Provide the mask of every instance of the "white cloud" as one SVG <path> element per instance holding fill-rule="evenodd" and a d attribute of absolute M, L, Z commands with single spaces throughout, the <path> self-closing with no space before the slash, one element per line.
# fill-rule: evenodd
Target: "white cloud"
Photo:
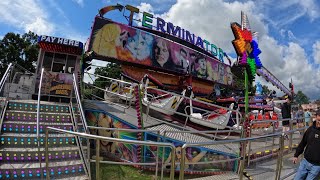
<path fill-rule="evenodd" d="M 312 20 L 313 20 L 320 17 L 320 13 L 319 11 L 320 9 L 316 2 L 316 0 L 303 0 L 299 1 L 299 3 L 304 9 L 308 15 L 311 19 Z"/>
<path fill-rule="evenodd" d="M 285 29 L 281 29 L 280 32 L 280 34 L 282 38 L 285 38 L 286 34 L 285 35 L 286 30 Z"/>
<path fill-rule="evenodd" d="M 37 34 L 41 35 L 42 34 L 49 34 L 53 32 L 54 30 L 54 25 L 50 24 L 46 24 L 46 22 L 43 18 L 37 17 L 36 17 L 33 22 L 28 23 L 24 25 L 24 28 L 25 32 L 31 31 L 36 33 Z"/>
<path fill-rule="evenodd" d="M 265 15 L 262 17 L 275 28 L 280 30 L 286 26 L 291 24 L 302 17 L 306 16 L 307 17 L 312 21 L 320 17 L 319 5 L 316 2 L 316 0 L 292 0 L 288 1 L 270 0 L 261 0 L 256 2 L 256 10 Z"/>
<path fill-rule="evenodd" d="M 313 57 L 314 61 L 316 64 L 320 64 L 320 41 L 317 41 L 317 42 L 313 44 L 312 49 L 313 47 Z"/>
<path fill-rule="evenodd" d="M 288 33 L 288 37 L 290 41 L 296 41 L 297 39 L 293 33 L 293 32 L 289 30 Z"/>
<path fill-rule="evenodd" d="M 44 33 L 46 34 L 50 34 L 54 31 L 55 25 L 49 21 L 47 13 L 43 9 L 40 4 L 37 0 L 14 1 L 6 0 L 1 0 L 0 3 L 0 22 L 6 23 L 7 24 L 18 28 L 25 31 L 26 32 L 30 30 L 36 32 L 34 33 L 40 34 Z"/>
<path fill-rule="evenodd" d="M 82 0 L 71 0 L 76 3 L 81 7 L 84 7 L 84 1 Z"/>
<path fill-rule="evenodd" d="M 258 31 L 260 36 L 266 33 L 266 29 L 262 28 L 263 24 L 259 15 L 252 16 L 253 11 L 254 7 L 254 3 L 250 1 L 245 3 L 239 2 L 227 3 L 220 0 L 212 1 L 206 0 L 196 1 L 180 0 L 170 8 L 170 10 L 162 16 L 165 20 L 173 23 L 173 24 L 184 28 L 195 34 L 222 48 L 224 51 L 229 53 L 234 51 L 233 47 L 231 43 L 234 37 L 230 27 L 230 23 L 235 21 L 240 22 L 240 16 L 241 10 L 245 11 L 248 14 L 251 27 L 254 31 Z"/>
<path fill-rule="evenodd" d="M 318 94 L 320 87 L 315 86 L 315 84 L 320 84 L 320 71 L 308 63 L 308 58 L 304 49 L 298 43 L 289 42 L 288 45 L 282 45 L 274 38 L 268 34 L 268 27 L 263 21 L 262 15 L 261 11 L 258 11 L 253 1 L 243 2 L 231 2 L 227 3 L 220 0 L 213 1 L 205 0 L 198 1 L 178 0 L 168 11 L 161 15 L 165 20 L 184 28 L 201 37 L 219 46 L 228 53 L 233 53 L 235 52 L 231 42 L 234 38 L 230 26 L 230 22 L 236 22 L 240 23 L 240 14 L 241 10 L 247 13 L 252 31 L 259 31 L 259 46 L 262 51 L 260 57 L 264 66 L 272 73 L 287 87 L 292 77 L 295 87 L 295 91 L 301 90 L 311 98 L 319 98 Z M 293 40 L 295 37 L 291 31 L 283 30 L 283 34 L 288 33 L 287 35 Z M 147 7 L 152 10 L 152 7 Z"/>
<path fill-rule="evenodd" d="M 136 7 L 139 8 L 140 12 L 149 12 L 153 13 L 153 6 L 152 8 L 151 4 L 146 3 L 142 3 L 138 6 Z"/>

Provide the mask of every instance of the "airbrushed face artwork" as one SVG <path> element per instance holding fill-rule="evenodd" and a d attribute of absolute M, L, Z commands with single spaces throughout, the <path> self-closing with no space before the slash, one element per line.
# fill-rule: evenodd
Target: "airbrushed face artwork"
<path fill-rule="evenodd" d="M 232 76 L 229 66 L 212 57 L 200 53 L 188 47 L 183 46 L 177 43 L 133 27 L 117 23 L 104 19 L 96 19 L 96 22 L 93 28 L 93 32 L 90 43 L 91 50 L 93 50 L 96 55 L 113 58 L 117 61 L 124 61 L 154 67 L 157 69 L 162 69 L 183 74 L 191 74 L 198 78 L 218 82 L 227 85 L 232 85 Z"/>
<path fill-rule="evenodd" d="M 103 156 L 103 153 L 112 153 L 114 156 L 127 161 L 133 162 L 137 162 L 137 146 L 132 144 L 127 144 L 119 143 L 108 141 L 100 141 L 100 146 L 102 154 Z M 127 124 L 118 119 L 112 117 L 105 113 L 94 111 L 86 111 L 85 113 L 87 121 L 88 121 L 89 125 L 94 126 L 106 128 L 117 128 L 122 129 L 120 128 L 129 129 L 134 129 L 134 127 Z M 105 129 L 95 130 L 91 129 L 91 133 L 106 137 L 110 137 L 124 139 L 137 139 L 137 135 L 136 133 L 128 132 L 117 131 L 117 132 L 111 130 Z"/>

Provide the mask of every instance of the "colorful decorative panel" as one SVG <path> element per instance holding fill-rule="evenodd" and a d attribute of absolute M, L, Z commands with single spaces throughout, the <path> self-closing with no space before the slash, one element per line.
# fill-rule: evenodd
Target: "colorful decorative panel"
<path fill-rule="evenodd" d="M 188 162 L 207 162 L 212 161 L 212 163 L 205 164 L 189 165 L 186 168 L 186 170 L 197 171 L 216 171 L 235 170 L 237 165 L 237 161 L 232 161 L 215 163 L 214 161 L 225 160 L 237 157 L 233 155 L 204 148 L 192 147 L 186 148 L 186 158 Z M 163 157 L 165 163 L 171 163 L 171 155 L 170 148 L 165 148 L 165 151 L 161 147 L 157 153 L 157 147 L 153 146 L 146 146 L 144 152 L 145 150 L 145 154 L 144 161 L 147 162 L 156 162 L 156 157 L 158 154 L 159 162 L 161 162 Z M 176 150 L 176 157 L 175 161 L 177 163 L 181 161 L 182 147 L 184 142 L 179 141 L 168 138 L 161 137 L 159 141 L 167 142 L 175 144 Z M 145 141 L 157 141 L 157 135 L 152 133 L 145 133 Z M 180 169 L 180 165 L 176 165 L 176 170 Z M 170 165 L 167 165 L 167 168 L 170 168 Z"/>
<path fill-rule="evenodd" d="M 95 111 L 86 111 L 86 117 L 89 126 L 93 126 L 109 128 L 118 128 L 131 129 L 135 129 L 137 128 L 107 113 Z M 137 162 L 137 145 L 131 144 L 118 143 L 105 141 L 101 141 L 100 148 L 101 146 L 101 152 L 102 152 L 107 155 L 110 154 L 110 153 L 123 160 L 133 162 Z M 120 138 L 122 139 L 137 140 L 137 133 L 131 132 L 123 132 L 119 131 L 115 132 L 106 130 L 92 130 L 91 128 L 91 134 L 95 134 L 108 137 Z"/>
<path fill-rule="evenodd" d="M 232 78 L 230 66 L 226 65 L 215 58 L 207 56 L 192 49 L 172 41 L 133 27 L 111 21 L 100 17 L 96 17 L 92 32 L 92 35 L 90 40 L 89 51 L 93 51 L 93 58 L 98 59 L 110 60 L 115 62 L 117 61 L 146 66 L 152 69 L 163 71 L 169 71 L 183 75 L 187 74 L 191 74 L 195 77 L 228 85 L 232 85 Z"/>
<path fill-rule="evenodd" d="M 73 88 L 73 78 L 72 74 L 60 73 L 54 72 L 50 72 L 44 71 L 43 78 L 43 80 L 41 90 L 41 94 L 46 95 L 53 95 L 66 96 L 70 96 Z M 40 81 L 38 79 L 36 87 L 36 92 L 38 91 L 37 88 L 39 87 L 39 83 Z M 40 80 L 40 76 L 39 74 L 39 78 Z"/>

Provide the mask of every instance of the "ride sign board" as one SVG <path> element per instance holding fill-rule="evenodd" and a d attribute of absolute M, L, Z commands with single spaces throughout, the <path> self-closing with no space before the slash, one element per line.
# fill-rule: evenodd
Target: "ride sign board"
<path fill-rule="evenodd" d="M 48 95 L 68 96 L 70 96 L 73 88 L 73 78 L 72 74 L 63 73 L 51 72 L 44 71 L 42 89 L 41 94 Z"/>
<path fill-rule="evenodd" d="M 204 39 L 199 36 L 197 36 L 189 31 L 178 26 L 174 26 L 173 23 L 169 22 L 164 22 L 166 21 L 158 17 L 156 19 L 156 30 L 175 36 L 184 40 L 203 49 L 207 51 L 211 54 L 216 57 L 222 62 L 223 62 L 224 53 L 222 49 L 217 47 L 216 45 L 211 43 L 207 40 Z M 152 22 L 153 24 L 153 18 L 154 18 L 152 14 L 145 12 L 143 12 L 142 25 L 143 26 L 147 28 L 153 29 Z"/>
<path fill-rule="evenodd" d="M 88 51 L 93 51 L 93 59 L 102 59 L 115 61 L 119 61 L 146 66 L 152 69 L 163 71 L 168 71 L 184 75 L 190 74 L 197 78 L 217 82 L 226 85 L 232 85 L 232 77 L 231 68 L 217 59 L 203 54 L 190 48 L 162 37 L 153 34 L 134 27 L 122 24 L 97 16 L 92 29 Z"/>

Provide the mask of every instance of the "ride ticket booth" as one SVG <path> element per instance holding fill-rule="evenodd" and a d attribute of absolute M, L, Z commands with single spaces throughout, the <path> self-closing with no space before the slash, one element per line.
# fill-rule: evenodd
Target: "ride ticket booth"
<path fill-rule="evenodd" d="M 37 94 L 40 83 L 41 70 L 44 68 L 41 91 L 41 100 L 47 101 L 60 102 L 70 102 L 70 98 L 72 97 L 73 87 L 73 72 L 76 76 L 76 79 L 79 85 L 80 66 L 80 62 L 83 49 L 83 43 L 78 41 L 69 39 L 43 35 L 38 38 L 39 49 L 40 48 L 38 57 L 36 73 L 35 94 L 32 95 L 33 99 L 38 99 L 38 94 Z"/>

